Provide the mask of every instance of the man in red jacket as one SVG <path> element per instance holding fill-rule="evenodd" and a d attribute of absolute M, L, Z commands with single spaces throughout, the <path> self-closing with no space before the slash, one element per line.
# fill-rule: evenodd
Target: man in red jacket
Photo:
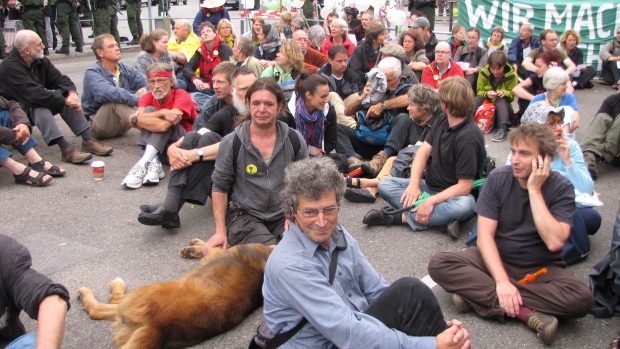
<path fill-rule="evenodd" d="M 322 66 L 329 61 L 328 57 L 319 51 L 314 49 L 309 46 L 309 42 L 308 35 L 305 31 L 301 30 L 296 30 L 293 34 L 292 38 L 294 43 L 301 49 L 304 54 L 304 68 L 312 72 L 312 73 L 316 73 L 319 69 Z"/>

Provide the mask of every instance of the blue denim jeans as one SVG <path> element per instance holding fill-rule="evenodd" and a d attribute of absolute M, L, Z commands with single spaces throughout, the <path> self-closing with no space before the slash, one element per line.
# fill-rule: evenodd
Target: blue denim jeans
<path fill-rule="evenodd" d="M 406 211 L 407 222 L 414 231 L 426 230 L 434 227 L 443 226 L 455 221 L 463 221 L 475 216 L 475 200 L 472 195 L 454 197 L 445 202 L 439 204 L 435 206 L 431 214 L 428 225 L 421 224 L 415 221 L 416 217 L 416 213 L 411 211 Z M 400 200 L 405 190 L 409 184 L 409 179 L 404 178 L 386 177 L 380 180 L 378 189 L 381 196 L 385 200 L 393 207 L 399 209 L 403 207 Z M 420 190 L 428 193 L 432 195 L 437 193 L 429 189 L 424 180 L 420 181 Z"/>
<path fill-rule="evenodd" d="M 29 332 L 19 337 L 10 343 L 5 349 L 34 349 L 36 346 L 37 335 L 36 332 Z"/>
<path fill-rule="evenodd" d="M 36 140 L 31 136 L 25 144 L 17 143 L 11 144 L 11 146 L 23 155 L 31 149 L 37 144 Z M 4 127 L 7 128 L 12 129 L 13 127 L 8 111 L 4 110 L 0 110 L 0 127 Z M 0 162 L 6 159 L 12 155 L 10 151 L 1 146 L 0 147 Z"/>
<path fill-rule="evenodd" d="M 191 96 L 192 100 L 196 103 L 198 111 L 202 110 L 204 105 L 209 98 L 214 94 L 213 90 L 209 89 L 206 89 L 199 92 L 191 92 Z"/>

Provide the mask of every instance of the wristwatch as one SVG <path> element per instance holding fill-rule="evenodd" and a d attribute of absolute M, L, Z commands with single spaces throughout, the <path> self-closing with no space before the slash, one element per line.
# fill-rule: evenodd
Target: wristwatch
<path fill-rule="evenodd" d="M 130 124 L 131 122 L 132 127 L 136 127 L 137 125 L 137 113 L 133 115 L 132 115 L 130 119 Z"/>
<path fill-rule="evenodd" d="M 382 111 L 385 111 L 387 109 L 384 102 L 382 102 L 381 105 Z"/>
<path fill-rule="evenodd" d="M 198 148 L 197 150 L 197 154 L 199 157 L 199 161 L 203 161 L 204 153 L 204 152 L 202 148 Z"/>

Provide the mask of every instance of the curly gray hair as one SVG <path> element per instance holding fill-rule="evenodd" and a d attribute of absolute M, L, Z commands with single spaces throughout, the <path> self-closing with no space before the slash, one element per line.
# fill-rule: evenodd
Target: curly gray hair
<path fill-rule="evenodd" d="M 339 172 L 334 161 L 326 156 L 321 157 L 314 157 L 294 162 L 288 165 L 285 171 L 285 176 L 283 188 L 280 194 L 285 215 L 288 219 L 292 219 L 292 213 L 297 210 L 299 196 L 310 199 L 318 200 L 323 195 L 330 192 L 335 191 L 338 205 L 339 205 L 344 194 L 345 190 L 345 182 L 344 178 Z"/>
<path fill-rule="evenodd" d="M 408 95 L 409 101 L 415 104 L 422 112 L 428 116 L 433 116 L 440 108 L 440 101 L 437 92 L 427 85 L 423 84 L 416 84 L 409 89 Z"/>

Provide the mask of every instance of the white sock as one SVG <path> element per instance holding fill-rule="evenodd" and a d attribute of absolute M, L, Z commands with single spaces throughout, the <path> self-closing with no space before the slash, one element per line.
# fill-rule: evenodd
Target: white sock
<path fill-rule="evenodd" d="M 144 153 L 140 160 L 139 159 L 138 164 L 142 164 L 141 165 L 146 167 L 147 163 L 148 163 L 158 156 L 157 155 L 159 152 L 156 148 L 149 144 L 147 145 L 146 145 Z"/>

